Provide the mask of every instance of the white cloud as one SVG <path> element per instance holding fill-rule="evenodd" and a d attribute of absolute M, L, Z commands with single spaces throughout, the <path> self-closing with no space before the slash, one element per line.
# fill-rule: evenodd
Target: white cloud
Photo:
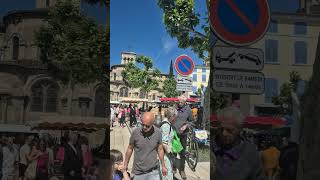
<path fill-rule="evenodd" d="M 156 60 L 163 54 L 167 55 L 169 53 L 176 47 L 176 43 L 174 39 L 173 39 L 167 35 L 163 37 L 162 36 L 161 42 L 162 40 L 162 48 L 160 52 L 159 50 L 158 56 L 157 54 Z"/>

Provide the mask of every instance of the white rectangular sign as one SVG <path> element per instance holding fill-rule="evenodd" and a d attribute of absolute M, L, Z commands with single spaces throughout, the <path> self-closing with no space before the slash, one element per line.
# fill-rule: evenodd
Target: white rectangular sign
<path fill-rule="evenodd" d="M 187 84 L 183 84 L 177 83 L 177 87 L 176 85 L 177 91 L 186 91 L 191 92 L 192 90 L 192 84 L 191 83 Z"/>
<path fill-rule="evenodd" d="M 179 84 L 188 84 L 192 83 L 192 77 L 187 76 L 183 76 L 177 75 L 176 80 L 178 85 Z"/>
<path fill-rule="evenodd" d="M 223 46 L 216 46 L 213 50 L 213 54 L 212 59 L 215 68 L 231 69 L 235 69 L 250 70 L 259 71 L 263 69 L 264 65 L 264 54 L 262 50 L 261 49 L 249 48 L 242 48 Z"/>
<path fill-rule="evenodd" d="M 219 70 L 215 70 L 213 74 L 213 89 L 219 92 L 235 93 L 246 94 L 260 94 L 264 93 L 265 78 L 263 73 L 255 72 L 245 72 L 237 71 Z"/>

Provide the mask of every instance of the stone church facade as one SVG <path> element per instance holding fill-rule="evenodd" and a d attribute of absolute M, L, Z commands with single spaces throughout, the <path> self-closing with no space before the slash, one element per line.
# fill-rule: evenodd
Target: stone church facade
<path fill-rule="evenodd" d="M 43 19 L 47 16 L 48 11 L 48 7 L 53 6 L 56 0 L 36 0 L 36 9 L 30 10 L 18 10 L 8 12 L 3 18 L 0 28 L 0 124 L 26 124 L 31 121 L 35 121 L 40 120 L 49 116 L 59 116 L 63 122 L 63 117 L 70 116 L 85 116 L 105 120 L 106 114 L 106 87 L 97 82 L 89 85 L 83 85 L 77 84 L 72 93 L 67 87 L 48 75 L 48 71 L 47 66 L 41 63 L 39 49 L 35 44 L 35 33 L 43 23 Z M 72 95 L 72 102 L 70 107 L 67 99 Z"/>

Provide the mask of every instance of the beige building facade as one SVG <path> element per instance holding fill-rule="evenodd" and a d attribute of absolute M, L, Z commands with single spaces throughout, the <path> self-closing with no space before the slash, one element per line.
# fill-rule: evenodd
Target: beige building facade
<path fill-rule="evenodd" d="M 47 15 L 48 11 L 48 7 L 53 6 L 55 2 L 54 0 L 49 1 L 37 0 L 35 9 L 31 10 L 18 10 L 8 12 L 3 18 L 3 22 L 0 26 L 0 120 L 0 124 L 23 124 L 25 125 L 32 121 L 42 120 L 51 116 L 60 117 L 63 122 L 63 117 L 72 115 L 76 119 L 77 116 L 84 116 L 103 121 L 106 121 L 106 94 L 107 88 L 99 82 L 86 85 L 77 84 L 72 92 L 67 86 L 49 76 L 47 66 L 40 61 L 40 56 L 39 49 L 35 44 L 35 38 L 34 34 L 44 22 L 42 21 Z M 68 97 L 71 97 L 72 103 L 68 103 Z"/>
<path fill-rule="evenodd" d="M 141 107 L 143 102 L 147 102 L 151 105 L 153 105 L 158 102 L 161 97 L 164 97 L 163 88 L 163 81 L 169 76 L 166 74 L 161 74 L 161 77 L 157 77 L 157 79 L 159 83 L 159 88 L 156 89 L 158 90 L 154 90 L 150 91 L 147 95 L 146 93 L 143 89 L 137 88 L 131 88 L 126 85 L 124 81 L 122 76 L 122 72 L 124 69 L 126 64 L 130 62 L 135 62 L 136 56 L 137 55 L 133 52 L 122 52 L 121 55 L 121 64 L 111 66 L 110 75 L 110 100 L 111 104 L 127 104 L 133 102 L 138 103 L 140 108 Z"/>

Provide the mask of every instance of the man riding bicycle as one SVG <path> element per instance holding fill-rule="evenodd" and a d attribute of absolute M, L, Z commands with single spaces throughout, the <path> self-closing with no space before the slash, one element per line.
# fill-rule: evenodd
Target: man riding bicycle
<path fill-rule="evenodd" d="M 181 178 L 184 180 L 186 179 L 185 168 L 185 162 L 186 158 L 185 151 L 187 144 L 187 130 L 190 123 L 194 121 L 192 116 L 192 112 L 191 109 L 186 103 L 187 98 L 184 96 L 183 96 L 179 98 L 179 103 L 177 107 L 178 113 L 178 115 L 176 121 L 173 126 L 177 130 L 178 136 L 180 139 L 183 149 L 181 153 L 179 154 L 180 158 L 180 163 L 177 163 L 181 166 L 179 167 L 173 167 L 174 171 L 178 168 Z"/>

